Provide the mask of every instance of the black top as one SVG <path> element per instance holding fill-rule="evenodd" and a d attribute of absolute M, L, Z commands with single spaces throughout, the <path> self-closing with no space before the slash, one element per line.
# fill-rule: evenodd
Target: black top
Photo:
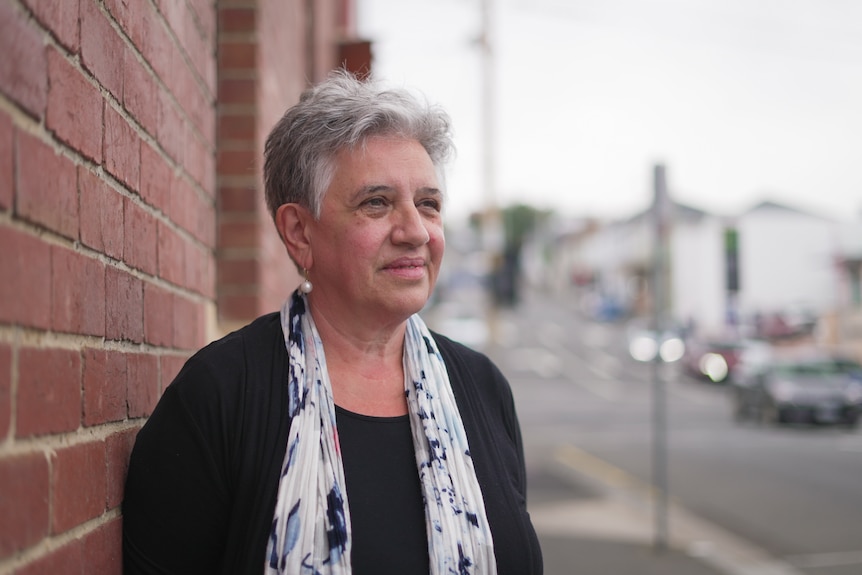
<path fill-rule="evenodd" d="M 336 406 L 336 417 L 351 518 L 352 548 L 351 560 L 353 575 L 427 575 L 429 568 L 428 542 L 421 485 L 417 469 L 409 416 L 393 417 L 372 417 L 353 413 Z"/>
<path fill-rule="evenodd" d="M 289 430 L 287 379 L 288 359 L 278 313 L 271 313 L 209 345 L 191 357 L 163 395 L 148 422 L 139 432 L 130 462 L 124 502 L 124 574 L 238 574 L 261 575 Z M 526 511 L 526 477 L 521 437 L 510 386 L 494 364 L 485 356 L 439 335 L 433 334 L 448 370 L 453 391 L 466 431 L 491 530 L 499 575 L 542 574 L 542 562 L 538 541 Z M 342 429 L 341 441 L 349 440 Z"/>

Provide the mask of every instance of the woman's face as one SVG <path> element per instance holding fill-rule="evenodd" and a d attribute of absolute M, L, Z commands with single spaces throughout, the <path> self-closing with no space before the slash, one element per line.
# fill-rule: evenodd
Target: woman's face
<path fill-rule="evenodd" d="M 312 223 L 310 240 L 312 263 L 308 274 L 315 287 L 310 296 L 317 309 L 339 313 L 341 318 L 363 316 L 369 321 L 400 322 L 422 309 L 430 296 L 436 281 L 445 246 L 441 211 L 443 199 L 433 162 L 418 141 L 394 137 L 374 137 L 367 140 L 364 147 L 343 150 L 336 155 L 334 175 L 323 200 L 320 219 Z"/>

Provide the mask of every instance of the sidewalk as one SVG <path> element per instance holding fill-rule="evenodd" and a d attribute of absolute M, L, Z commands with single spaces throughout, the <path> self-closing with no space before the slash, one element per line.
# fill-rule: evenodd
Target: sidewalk
<path fill-rule="evenodd" d="M 623 472 L 571 445 L 556 452 L 550 466 L 530 473 L 528 501 L 530 513 L 542 545 L 546 575 L 803 575 L 799 570 L 774 558 L 743 539 L 693 515 L 672 500 L 668 505 L 668 537 L 662 549 L 656 543 L 655 511 L 650 490 Z"/>

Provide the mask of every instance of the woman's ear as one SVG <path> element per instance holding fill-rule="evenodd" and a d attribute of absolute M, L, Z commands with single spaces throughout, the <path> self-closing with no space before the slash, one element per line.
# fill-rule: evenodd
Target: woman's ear
<path fill-rule="evenodd" d="M 311 224 L 314 218 L 307 209 L 296 203 L 282 204 L 277 210 L 275 222 L 279 234 L 291 258 L 301 267 L 307 269 L 311 269 L 313 260 L 311 249 Z"/>

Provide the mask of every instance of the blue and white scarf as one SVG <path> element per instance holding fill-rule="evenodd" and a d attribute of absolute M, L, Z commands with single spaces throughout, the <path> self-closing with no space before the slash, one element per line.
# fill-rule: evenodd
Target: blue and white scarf
<path fill-rule="evenodd" d="M 290 415 L 292 419 L 266 558 L 265 574 L 350 575 L 350 514 L 336 424 L 335 410 L 322 344 L 308 307 L 307 297 L 297 290 L 282 307 L 281 320 L 290 363 L 288 379 Z M 408 319 L 404 348 L 405 387 L 417 464 L 424 497 L 431 574 L 496 575 L 496 563 L 491 535 L 463 424 L 453 394 L 444 362 L 430 333 L 421 318 L 415 315 Z"/>

